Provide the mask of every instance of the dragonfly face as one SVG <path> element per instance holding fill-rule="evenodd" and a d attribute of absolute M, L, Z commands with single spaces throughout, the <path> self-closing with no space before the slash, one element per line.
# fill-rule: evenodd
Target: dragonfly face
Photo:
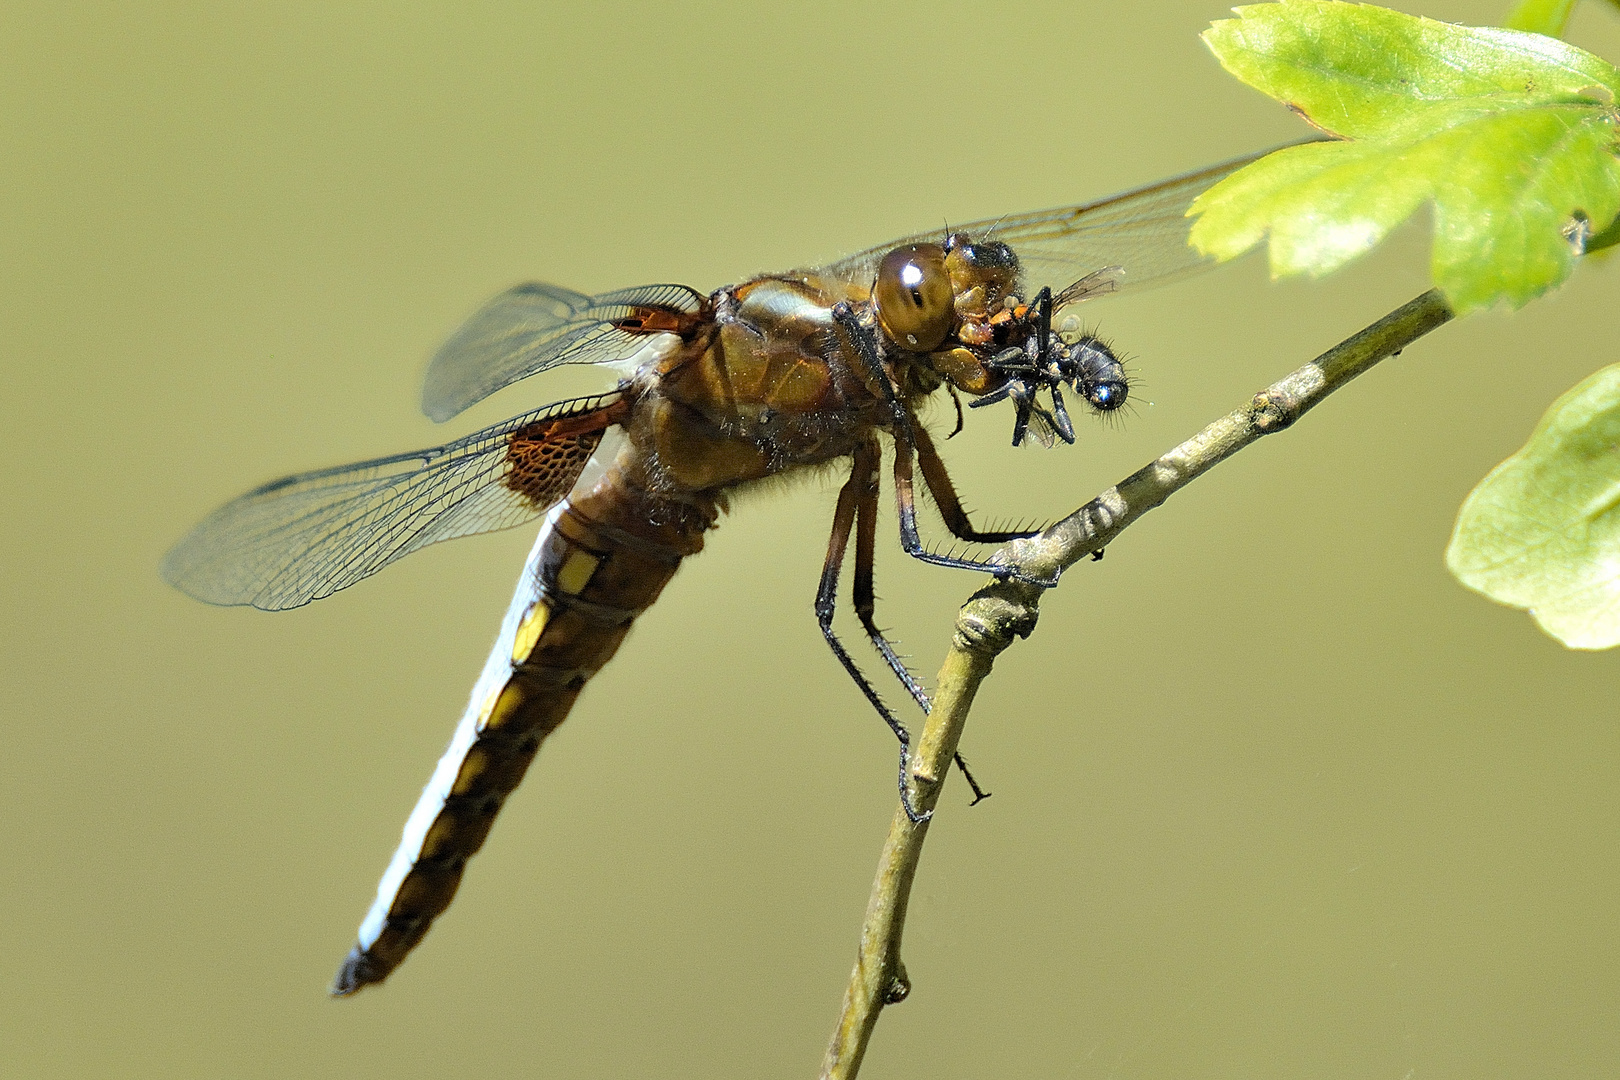
<path fill-rule="evenodd" d="M 344 995 L 387 977 L 447 907 L 465 868 L 546 735 L 564 720 L 587 681 L 618 649 L 636 616 L 652 604 L 684 558 L 699 552 L 734 488 L 796 468 L 848 460 L 814 607 L 829 648 L 905 747 L 909 737 L 832 629 L 838 580 L 852 536 L 856 542 L 852 606 L 870 644 L 921 709 L 929 696 L 875 626 L 873 577 L 882 433 L 893 442 L 892 469 L 904 550 L 931 564 L 1005 573 L 991 560 L 940 555 L 922 544 L 915 512 L 915 468 L 954 538 L 996 544 L 1027 534 L 975 529 L 915 408 L 942 386 L 971 396 L 974 408 L 1009 399 L 1015 406 L 1014 442 L 1076 438 L 1061 392 L 1065 386 L 1101 413 L 1123 406 L 1129 389 L 1118 359 L 1096 337 L 1053 332 L 1053 314 L 1094 296 L 1163 282 L 1205 265 L 1187 245 L 1186 207 L 1197 194 L 1260 155 L 1252 156 L 1096 203 L 981 222 L 949 234 L 909 236 L 820 267 L 760 277 L 706 294 L 682 285 L 651 285 L 590 296 L 549 284 L 523 284 L 496 298 L 453 335 L 429 364 L 423 411 L 441 422 L 513 382 L 565 363 L 612 364 L 625 375 L 603 395 L 559 402 L 437 447 L 291 476 L 257 488 L 211 514 L 167 555 L 162 572 L 177 587 L 206 602 L 283 610 L 322 598 L 433 542 L 545 519 L 498 637 L 451 742 L 421 797 L 333 990 Z M 1023 291 L 1030 280 L 1074 282 L 1061 290 Z M 611 456 L 602 451 L 610 429 L 623 434 Z M 598 476 L 580 480 L 594 459 Z"/>

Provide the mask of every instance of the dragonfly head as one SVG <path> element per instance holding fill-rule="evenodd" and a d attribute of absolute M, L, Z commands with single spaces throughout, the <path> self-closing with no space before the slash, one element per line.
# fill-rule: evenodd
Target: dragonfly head
<path fill-rule="evenodd" d="M 1012 249 L 998 240 L 973 240 L 964 233 L 951 233 L 942 244 L 920 243 L 903 245 L 888 252 L 881 261 L 870 293 L 878 320 L 889 339 L 908 352 L 927 353 L 941 346 L 963 319 L 981 323 L 1002 308 L 1005 299 L 1015 296 L 1021 264 Z"/>

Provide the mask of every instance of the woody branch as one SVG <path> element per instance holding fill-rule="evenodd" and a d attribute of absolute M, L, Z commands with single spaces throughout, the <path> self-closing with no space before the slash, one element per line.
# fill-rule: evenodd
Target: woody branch
<path fill-rule="evenodd" d="M 1105 547 L 1129 525 L 1215 465 L 1264 436 L 1281 431 L 1355 377 L 1453 318 L 1443 294 L 1436 289 L 1421 295 L 1259 393 L 1245 406 L 1226 415 L 1036 536 L 1010 543 L 996 557 L 1017 575 L 997 580 L 976 592 L 960 610 L 949 652 L 939 673 L 936 698 L 911 761 L 914 806 L 925 814 L 936 805 L 977 689 L 1001 651 L 1034 629 L 1042 587 L 1034 582 L 1053 579 L 1082 558 Z M 914 821 L 898 808 L 882 851 L 840 1017 L 819 1074 L 826 1080 L 853 1080 L 883 1006 L 903 1000 L 910 988 L 899 952 L 909 896 L 930 820 Z"/>

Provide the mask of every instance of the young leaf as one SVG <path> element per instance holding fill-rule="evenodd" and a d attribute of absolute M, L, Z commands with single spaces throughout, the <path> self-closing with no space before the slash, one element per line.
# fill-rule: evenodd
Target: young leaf
<path fill-rule="evenodd" d="M 1517 307 L 1566 278 L 1587 237 L 1606 228 L 1620 211 L 1619 70 L 1597 57 L 1550 37 L 1499 29 L 1452 26 L 1367 5 L 1321 0 L 1291 0 L 1236 9 L 1239 18 L 1215 23 L 1203 37 L 1228 70 L 1343 140 L 1297 145 L 1266 157 L 1205 192 L 1193 205 L 1192 244 L 1222 260 L 1240 255 L 1268 235 L 1273 275 L 1324 274 L 1369 249 L 1426 201 L 1436 206 L 1432 273 L 1458 313 L 1504 300 Z"/>
<path fill-rule="evenodd" d="M 1528 609 L 1542 629 L 1571 648 L 1598 649 L 1620 644 L 1620 364 L 1602 369 L 1562 396 L 1547 412 L 1525 446 L 1491 472 L 1464 501 L 1446 556 L 1447 567 L 1463 584 L 1503 604 Z"/>

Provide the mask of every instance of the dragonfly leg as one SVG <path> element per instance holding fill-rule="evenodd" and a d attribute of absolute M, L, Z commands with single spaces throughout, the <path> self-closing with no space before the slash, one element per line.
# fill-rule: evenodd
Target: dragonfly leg
<path fill-rule="evenodd" d="M 974 528 L 955 490 L 945 465 L 926 432 L 919 426 L 914 432 L 917 459 L 924 481 L 952 535 L 964 541 L 980 543 L 1005 543 L 1011 540 L 1035 535 L 1040 530 L 998 531 L 981 531 Z"/>
<path fill-rule="evenodd" d="M 855 471 L 851 477 L 850 484 L 860 483 L 856 493 L 855 518 L 855 567 L 852 588 L 854 610 L 872 644 L 887 665 L 925 714 L 931 710 L 931 702 L 925 690 L 895 651 L 875 622 L 875 594 L 874 585 L 875 537 L 879 490 L 876 457 L 872 456 L 864 473 L 858 457 Z"/>
<path fill-rule="evenodd" d="M 859 516 L 867 523 L 863 534 L 866 547 L 864 585 L 858 576 L 857 589 L 863 588 L 871 604 L 871 552 L 875 521 L 877 450 L 871 445 L 857 452 L 855 468 L 842 494 L 817 605 L 824 635 L 842 662 L 897 734 L 902 731 L 833 635 L 830 625 L 838 575 L 851 523 L 842 520 L 846 493 L 858 502 L 865 488 L 871 510 Z M 870 379 L 875 382 L 892 413 L 897 462 L 905 460 L 906 497 L 901 506 L 910 507 L 910 458 L 913 451 L 914 429 L 909 411 L 900 400 L 890 377 L 882 365 L 873 333 L 861 325 L 850 304 L 840 303 L 833 308 L 833 319 L 845 329 Z M 861 617 L 874 645 L 926 714 L 932 708 L 925 693 L 874 625 L 869 608 Z M 919 820 L 909 802 L 906 778 L 909 750 L 909 738 L 902 736 L 901 800 L 909 818 Z M 971 774 L 960 754 L 954 760 L 975 794 L 974 803 L 988 797 Z M 857 487 L 864 457 L 871 477 Z M 920 551 L 913 510 L 909 520 L 912 539 Z M 857 545 L 857 573 L 863 562 L 860 539 Z M 902 542 L 908 519 L 902 511 Z"/>
<path fill-rule="evenodd" d="M 876 490 L 877 447 L 869 442 L 856 450 L 851 477 L 840 492 L 826 558 L 815 601 L 815 611 L 824 638 L 846 671 L 892 731 L 900 744 L 898 784 L 902 808 L 911 822 L 920 823 L 932 817 L 932 811 L 920 812 L 912 804 L 909 787 L 910 734 L 888 707 L 844 647 L 833 628 L 838 578 L 864 489 Z M 902 672 L 905 668 L 895 657 L 893 663 Z M 925 711 L 928 707 L 924 694 L 921 700 Z"/>
<path fill-rule="evenodd" d="M 895 443 L 895 472 L 896 494 L 899 505 L 901 544 L 907 553 L 924 562 L 936 565 L 988 572 L 1003 577 L 1014 576 L 1014 572 L 1002 564 L 929 552 L 922 544 L 916 521 L 914 492 L 912 482 L 912 457 L 916 443 L 909 412 L 899 399 L 889 375 L 882 366 L 873 333 L 862 326 L 849 303 L 840 303 L 832 309 L 832 317 L 847 333 L 859 358 L 890 408 L 893 419 L 893 436 Z M 1042 585 L 1056 584 L 1052 582 L 1031 582 Z"/>
<path fill-rule="evenodd" d="M 872 644 L 925 714 L 931 713 L 932 705 L 926 691 L 895 651 L 891 643 L 875 623 L 874 567 L 875 563 L 875 529 L 878 513 L 878 490 L 875 449 L 871 465 L 857 494 L 855 571 L 852 588 L 855 611 Z M 961 754 L 954 754 L 955 763 L 974 794 L 973 805 L 990 796 L 979 786 Z M 858 473 L 851 478 L 852 483 L 857 479 Z"/>
<path fill-rule="evenodd" d="M 1053 304 L 1051 288 L 1044 285 L 1038 292 L 1033 305 L 1038 314 L 1037 319 L 1037 354 L 1040 362 L 1045 362 L 1050 348 L 1051 328 L 1051 316 Z"/>
<path fill-rule="evenodd" d="M 952 439 L 964 429 L 964 413 L 961 399 L 954 385 L 947 383 L 946 385 L 955 408 L 956 422 L 952 431 L 946 436 L 947 440 Z"/>
<path fill-rule="evenodd" d="M 899 398 L 890 375 L 882 366 L 875 337 L 871 331 L 861 325 L 851 306 L 846 302 L 841 302 L 832 308 L 832 319 L 845 329 L 864 368 L 863 374 L 869 379 L 889 407 L 897 443 L 903 438 L 909 445 L 913 436 L 910 412 Z"/>
<path fill-rule="evenodd" d="M 1003 577 L 1009 576 L 1014 572 L 1004 564 L 986 560 L 944 554 L 930 551 L 922 544 L 917 524 L 912 469 L 912 447 L 904 445 L 897 436 L 894 475 L 897 501 L 899 509 L 900 538 L 902 547 L 909 555 L 929 564 L 963 569 L 984 571 Z"/>

